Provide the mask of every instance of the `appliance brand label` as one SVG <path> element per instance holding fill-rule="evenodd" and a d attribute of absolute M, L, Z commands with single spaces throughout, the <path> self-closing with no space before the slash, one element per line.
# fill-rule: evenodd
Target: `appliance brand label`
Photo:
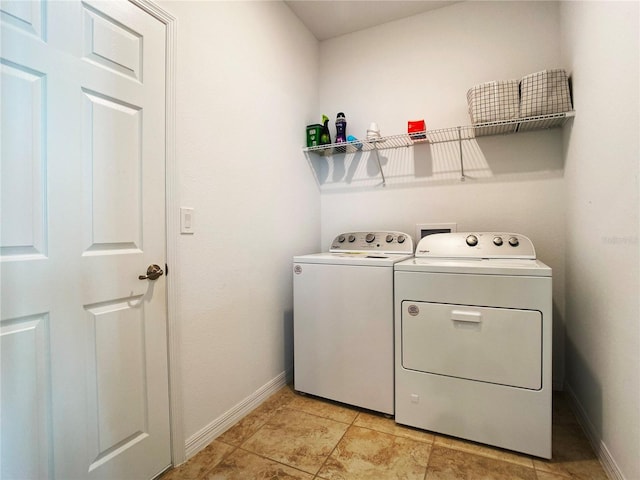
<path fill-rule="evenodd" d="M 300 275 L 302 272 L 302 267 L 299 265 L 295 265 L 294 268 L 294 273 L 298 275 Z"/>
<path fill-rule="evenodd" d="M 408 310 L 409 315 L 413 316 L 417 316 L 419 313 L 419 307 L 413 304 L 411 305 L 409 305 Z"/>

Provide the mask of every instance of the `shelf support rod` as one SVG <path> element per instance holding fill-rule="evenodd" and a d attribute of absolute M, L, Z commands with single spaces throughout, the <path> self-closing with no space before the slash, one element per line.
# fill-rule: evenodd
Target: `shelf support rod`
<path fill-rule="evenodd" d="M 378 151 L 377 145 L 374 144 L 374 149 L 375 155 L 379 169 L 382 179 L 382 186 L 385 187 L 386 185 L 386 181 L 383 170 L 381 164 Z"/>
<path fill-rule="evenodd" d="M 461 131 L 462 127 L 458 126 L 458 128 L 457 126 L 458 136 L 459 149 L 460 161 L 461 181 L 465 181 L 466 177 L 465 178 L 464 168 L 463 157 L 462 144 L 462 140 Z"/>

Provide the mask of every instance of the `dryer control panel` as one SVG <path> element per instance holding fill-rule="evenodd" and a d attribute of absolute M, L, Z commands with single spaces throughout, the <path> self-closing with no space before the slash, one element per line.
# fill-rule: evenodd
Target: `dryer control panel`
<path fill-rule="evenodd" d="M 536 259 L 535 249 L 530 239 L 523 235 L 517 233 L 495 232 L 455 232 L 429 235 L 420 240 L 417 247 L 415 257 L 457 258 L 476 258 L 529 259 Z"/>
<path fill-rule="evenodd" d="M 394 231 L 374 231 L 372 232 L 348 232 L 340 234 L 331 242 L 330 252 L 376 252 L 382 254 L 413 254 L 414 250 L 414 246 L 412 237 L 406 233 Z"/>

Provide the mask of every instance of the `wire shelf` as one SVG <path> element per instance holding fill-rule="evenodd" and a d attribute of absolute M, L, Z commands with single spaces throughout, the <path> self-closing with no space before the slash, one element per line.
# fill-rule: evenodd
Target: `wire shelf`
<path fill-rule="evenodd" d="M 337 143 L 304 148 L 304 151 L 315 153 L 322 156 L 329 156 L 341 153 L 355 153 L 359 151 L 370 151 L 375 149 L 382 150 L 413 146 L 414 142 L 408 134 L 392 135 L 373 140 L 359 140 L 341 143 Z"/>
<path fill-rule="evenodd" d="M 325 156 L 343 153 L 355 153 L 360 151 L 383 150 L 406 147 L 425 143 L 434 144 L 448 142 L 457 142 L 463 140 L 471 140 L 477 137 L 510 134 L 520 132 L 555 128 L 563 126 L 569 118 L 576 116 L 574 111 L 557 113 L 524 118 L 475 124 L 414 133 L 389 136 L 373 140 L 360 140 L 336 144 L 324 145 L 304 148 L 303 151 Z M 415 138 L 423 135 L 426 138 Z"/>

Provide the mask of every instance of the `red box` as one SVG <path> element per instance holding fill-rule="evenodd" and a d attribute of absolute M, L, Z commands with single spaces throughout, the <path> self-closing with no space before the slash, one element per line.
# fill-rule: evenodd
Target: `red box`
<path fill-rule="evenodd" d="M 426 139 L 426 125 L 424 120 L 416 120 L 414 121 L 408 121 L 408 132 L 411 139 L 415 140 L 419 140 Z"/>

